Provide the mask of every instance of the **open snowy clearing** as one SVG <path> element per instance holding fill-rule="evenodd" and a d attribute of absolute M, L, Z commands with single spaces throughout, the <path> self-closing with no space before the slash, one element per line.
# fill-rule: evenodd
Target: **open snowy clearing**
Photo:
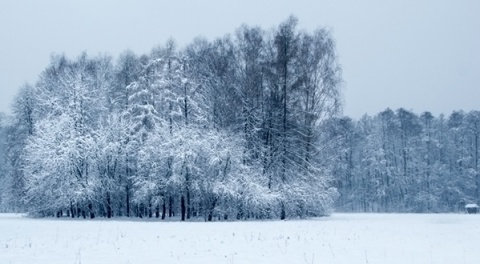
<path fill-rule="evenodd" d="M 32 219 L 13 214 L 0 214 L 0 263 L 47 263 L 51 264 L 64 263 L 131 263 L 305 263 L 403 263 L 413 264 L 418 263 L 480 263 L 480 215 L 452 214 L 433 214 L 429 215 L 403 214 L 335 214 L 331 217 L 305 220 L 236 222 L 169 222 L 147 221 L 111 220 Z"/>

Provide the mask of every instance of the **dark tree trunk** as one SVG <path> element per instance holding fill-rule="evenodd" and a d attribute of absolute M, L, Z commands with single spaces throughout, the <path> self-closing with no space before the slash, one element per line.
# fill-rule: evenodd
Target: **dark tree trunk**
<path fill-rule="evenodd" d="M 208 220 L 209 222 L 212 221 L 213 215 L 211 211 L 209 211 L 208 216 Z"/>
<path fill-rule="evenodd" d="M 126 186 L 126 216 L 129 217 L 130 217 L 130 197 L 129 192 L 130 192 L 128 184 Z"/>
<path fill-rule="evenodd" d="M 111 218 L 112 216 L 112 209 L 111 202 L 110 193 L 107 192 L 107 218 Z"/>
<path fill-rule="evenodd" d="M 143 214 L 144 206 L 143 204 L 140 204 L 136 206 L 137 212 L 136 211 L 137 217 L 142 218 L 143 218 Z"/>
<path fill-rule="evenodd" d="M 174 216 L 174 212 L 173 207 L 174 203 L 174 199 L 171 195 L 169 198 L 169 217 L 170 217 Z"/>
<path fill-rule="evenodd" d="M 281 210 L 280 219 L 283 220 L 286 218 L 285 204 L 282 202 L 281 203 Z"/>
<path fill-rule="evenodd" d="M 89 203 L 88 207 L 89 209 L 90 219 L 94 219 L 95 217 L 94 210 L 93 212 L 93 207 L 91 203 Z"/>
<path fill-rule="evenodd" d="M 187 188 L 186 201 L 187 199 L 186 208 L 186 215 L 187 219 L 190 219 L 191 215 L 191 201 L 189 188 Z"/>
<path fill-rule="evenodd" d="M 238 210 L 237 213 L 236 218 L 237 220 L 241 220 L 244 216 L 244 209 L 243 205 L 239 204 L 237 210 Z"/>
<path fill-rule="evenodd" d="M 164 220 L 166 215 L 166 202 L 164 198 L 162 208 L 162 215 L 161 219 Z"/>
<path fill-rule="evenodd" d="M 71 218 L 74 218 L 75 216 L 75 210 L 72 203 L 70 201 L 70 212 Z"/>
<path fill-rule="evenodd" d="M 185 221 L 186 213 L 185 198 L 182 194 L 181 199 L 181 221 Z"/>
<path fill-rule="evenodd" d="M 212 221 L 213 217 L 213 213 L 216 205 L 217 199 L 215 198 L 212 202 L 208 211 L 208 220 L 209 222 Z"/>

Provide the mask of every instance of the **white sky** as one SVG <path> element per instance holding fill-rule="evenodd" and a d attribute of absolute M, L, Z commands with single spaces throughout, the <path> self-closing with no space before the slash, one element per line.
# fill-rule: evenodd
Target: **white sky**
<path fill-rule="evenodd" d="M 411 0 L 394 1 L 386 0 L 345 1 L 323 0 L 234 0 L 170 1 L 78 0 L 73 1 L 53 0 L 0 0 L 0 112 L 9 112 L 11 102 L 19 87 L 26 82 L 35 83 L 39 74 L 48 65 L 51 53 L 64 53 L 70 57 L 76 57 L 84 50 L 91 56 L 106 53 L 116 57 L 121 52 L 130 49 L 141 55 L 172 36 L 182 46 L 192 41 L 195 36 L 203 36 L 211 39 L 231 33 L 243 23 L 253 26 L 259 25 L 266 29 L 276 26 L 291 14 L 298 16 L 300 29 L 311 31 L 320 26 L 325 26 L 331 29 L 337 42 L 337 50 L 343 67 L 345 114 L 357 119 L 366 113 L 373 115 L 389 107 L 395 109 L 402 107 L 417 113 L 429 111 L 436 115 L 462 109 L 466 111 L 480 109 L 480 0 L 446 0 L 429 1 Z"/>

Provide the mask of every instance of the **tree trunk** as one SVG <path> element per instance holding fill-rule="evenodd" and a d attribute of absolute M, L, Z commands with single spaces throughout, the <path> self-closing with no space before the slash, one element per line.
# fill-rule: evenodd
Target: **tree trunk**
<path fill-rule="evenodd" d="M 213 212 L 215 208 L 217 200 L 216 197 L 212 202 L 210 207 L 208 211 L 208 220 L 209 222 L 212 221 L 213 217 Z"/>
<path fill-rule="evenodd" d="M 174 206 L 174 199 L 171 195 L 169 198 L 169 217 L 173 217 L 174 215 L 173 204 Z"/>
<path fill-rule="evenodd" d="M 126 216 L 129 217 L 130 217 L 130 197 L 129 192 L 130 192 L 128 184 L 126 186 Z"/>
<path fill-rule="evenodd" d="M 107 192 L 107 218 L 111 218 L 112 216 L 112 212 L 111 199 L 110 194 L 111 193 Z"/>
<path fill-rule="evenodd" d="M 187 219 L 190 219 L 191 215 L 191 198 L 189 188 L 187 188 L 186 199 L 187 200 L 186 207 L 186 215 Z"/>
<path fill-rule="evenodd" d="M 162 208 L 162 215 L 161 219 L 164 220 L 166 215 L 166 202 L 164 198 Z"/>
<path fill-rule="evenodd" d="M 156 206 L 155 213 L 155 217 L 158 218 L 160 217 L 160 206 L 158 203 Z"/>
<path fill-rule="evenodd" d="M 74 218 L 75 216 L 75 210 L 73 206 L 72 202 L 70 202 L 70 212 L 71 218 Z"/>
<path fill-rule="evenodd" d="M 93 210 L 93 207 L 91 203 L 88 204 L 88 205 L 90 217 L 90 219 L 94 219 L 95 218 L 95 214 Z"/>
<path fill-rule="evenodd" d="M 186 213 L 185 198 L 182 194 L 181 199 L 181 221 L 185 221 Z"/>

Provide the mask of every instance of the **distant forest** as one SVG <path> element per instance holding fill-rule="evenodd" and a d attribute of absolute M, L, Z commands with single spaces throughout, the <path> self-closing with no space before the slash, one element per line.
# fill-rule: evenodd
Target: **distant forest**
<path fill-rule="evenodd" d="M 114 59 L 107 55 L 91 57 L 84 53 L 74 59 L 61 55 L 52 56 L 50 63 L 40 75 L 37 83 L 21 87 L 12 105 L 12 115 L 0 115 L 0 211 L 27 212 L 32 216 L 105 217 L 177 217 L 182 220 L 201 217 L 207 220 L 289 218 L 329 215 L 332 211 L 377 212 L 449 212 L 461 210 L 465 203 L 479 201 L 478 140 L 480 132 L 480 112 L 454 112 L 447 118 L 425 112 L 419 116 L 404 109 L 386 110 L 373 117 L 365 116 L 358 120 L 341 116 L 341 96 L 342 76 L 332 33 L 322 27 L 310 33 L 297 29 L 297 18 L 291 17 L 272 30 L 243 26 L 230 35 L 210 41 L 199 38 L 180 50 L 173 40 L 152 49 L 150 53 L 139 55 L 127 50 Z"/>
<path fill-rule="evenodd" d="M 466 203 L 479 203 L 479 190 L 480 186 L 479 163 L 480 111 L 467 112 L 455 111 L 448 117 L 441 115 L 435 118 L 429 111 L 418 115 L 402 108 L 395 111 L 387 109 L 373 117 L 365 116 L 355 121 L 348 117 L 332 118 L 322 125 L 322 136 L 319 145 L 324 147 L 321 152 L 331 175 L 335 181 L 333 185 L 338 189 L 340 196 L 336 203 L 336 210 L 360 212 L 456 212 L 464 210 Z"/>

